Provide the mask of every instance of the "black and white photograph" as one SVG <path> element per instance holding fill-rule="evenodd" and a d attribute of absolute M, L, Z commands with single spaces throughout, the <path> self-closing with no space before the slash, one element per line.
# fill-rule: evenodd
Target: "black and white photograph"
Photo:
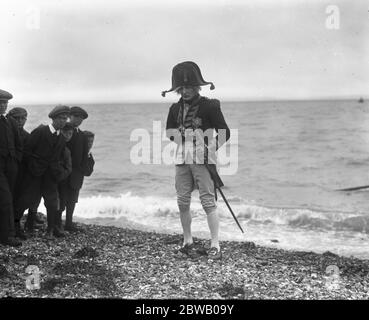
<path fill-rule="evenodd" d="M 143 318 L 199 315 L 233 317 L 247 300 L 369 300 L 369 3 L 364 0 L 351 1 L 343 0 L 177 0 L 89 0 L 1 0 L 0 8 L 0 302 L 15 300 L 108 300 L 131 301 L 129 315 Z"/>

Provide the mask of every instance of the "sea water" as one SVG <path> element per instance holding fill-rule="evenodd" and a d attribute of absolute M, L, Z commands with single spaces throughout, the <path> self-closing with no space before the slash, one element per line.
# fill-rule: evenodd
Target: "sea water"
<path fill-rule="evenodd" d="M 229 128 L 237 130 L 238 142 L 231 147 L 238 147 L 237 168 L 236 174 L 221 176 L 225 185 L 223 191 L 245 232 L 241 233 L 219 193 L 218 205 L 220 216 L 220 240 L 253 241 L 258 244 L 288 249 L 322 252 L 329 251 L 343 255 L 369 259 L 369 189 L 352 192 L 340 192 L 335 189 L 369 184 L 369 103 L 346 100 L 314 101 L 221 102 L 221 107 Z M 81 129 L 93 131 L 96 135 L 92 152 L 96 162 L 93 175 L 85 180 L 75 212 L 76 219 L 86 222 L 127 227 L 166 233 L 181 233 L 174 183 L 174 165 L 162 164 L 134 164 L 131 160 L 131 150 L 138 142 L 130 140 L 135 129 L 144 129 L 152 135 L 154 129 L 153 122 L 160 123 L 164 135 L 166 119 L 171 102 L 159 103 L 81 104 L 89 113 L 88 119 L 82 124 Z M 197 190 L 192 197 L 193 232 L 195 236 L 209 238 L 209 233 L 205 214 L 202 210 Z M 25 106 L 29 112 L 26 128 L 29 132 L 41 123 L 48 123 L 47 115 L 53 105 Z M 170 142 L 163 139 L 164 145 Z M 152 139 L 150 149 L 152 155 Z"/>

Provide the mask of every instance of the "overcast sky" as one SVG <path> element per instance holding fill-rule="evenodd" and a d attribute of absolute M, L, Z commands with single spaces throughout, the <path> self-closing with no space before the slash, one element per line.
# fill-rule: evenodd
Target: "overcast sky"
<path fill-rule="evenodd" d="M 177 63 L 190 60 L 198 62 L 205 80 L 214 82 L 216 89 L 211 91 L 205 86 L 202 94 L 226 100 L 340 98 L 365 96 L 369 98 L 369 5 L 366 0 L 344 1 L 335 0 L 251 1 L 168 1 L 58 0 L 32 1 L 2 0 L 0 4 L 0 37 L 2 41 L 0 55 L 0 88 L 11 92 L 14 96 L 13 104 L 36 103 L 108 102 L 131 101 L 168 101 L 178 99 L 174 94 L 161 98 L 160 91 L 171 88 L 171 69 Z M 334 14 L 325 10 L 331 3 L 339 8 L 339 29 L 328 29 L 325 22 Z"/>

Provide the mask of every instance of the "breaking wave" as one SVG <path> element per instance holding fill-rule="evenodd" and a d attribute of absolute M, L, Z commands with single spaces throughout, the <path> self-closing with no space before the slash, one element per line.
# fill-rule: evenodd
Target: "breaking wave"
<path fill-rule="evenodd" d="M 347 231 L 365 233 L 369 234 L 369 215 L 357 213 L 337 212 L 331 212 L 315 210 L 303 208 L 277 208 L 261 206 L 256 204 L 251 201 L 246 201 L 239 197 L 229 197 L 229 201 L 234 213 L 242 223 L 251 224 L 271 224 L 291 227 L 293 228 L 314 230 Z M 144 225 L 149 225 L 154 220 L 178 219 L 178 210 L 175 198 L 168 198 L 153 196 L 141 197 L 128 192 L 117 197 L 109 196 L 95 196 L 80 199 L 75 212 L 75 216 L 86 219 L 100 218 L 119 219 L 123 219 Z M 192 214 L 194 218 L 205 214 L 198 199 L 193 196 L 191 207 Z M 221 220 L 225 221 L 232 218 L 225 203 L 222 199 L 218 201 L 219 212 Z"/>

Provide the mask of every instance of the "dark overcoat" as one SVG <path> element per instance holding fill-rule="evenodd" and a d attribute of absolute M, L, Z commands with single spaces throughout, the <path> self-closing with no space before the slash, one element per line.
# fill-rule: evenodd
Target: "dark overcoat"
<path fill-rule="evenodd" d="M 49 126 L 41 125 L 32 131 L 25 146 L 24 155 L 26 158 L 27 164 L 27 168 L 31 175 L 37 177 L 42 176 L 49 167 L 51 172 L 51 174 L 57 175 L 57 171 L 59 170 L 60 160 L 63 154 L 65 146 L 65 140 L 61 134 L 57 135 L 53 135 L 50 130 Z"/>
<path fill-rule="evenodd" d="M 88 155 L 88 141 L 86 135 L 82 131 L 78 129 L 74 129 L 72 138 L 67 144 L 68 147 L 71 153 L 72 161 L 72 171 L 69 177 L 69 186 L 73 189 L 81 189 L 83 184 L 84 176 L 84 172 L 87 165 Z"/>

